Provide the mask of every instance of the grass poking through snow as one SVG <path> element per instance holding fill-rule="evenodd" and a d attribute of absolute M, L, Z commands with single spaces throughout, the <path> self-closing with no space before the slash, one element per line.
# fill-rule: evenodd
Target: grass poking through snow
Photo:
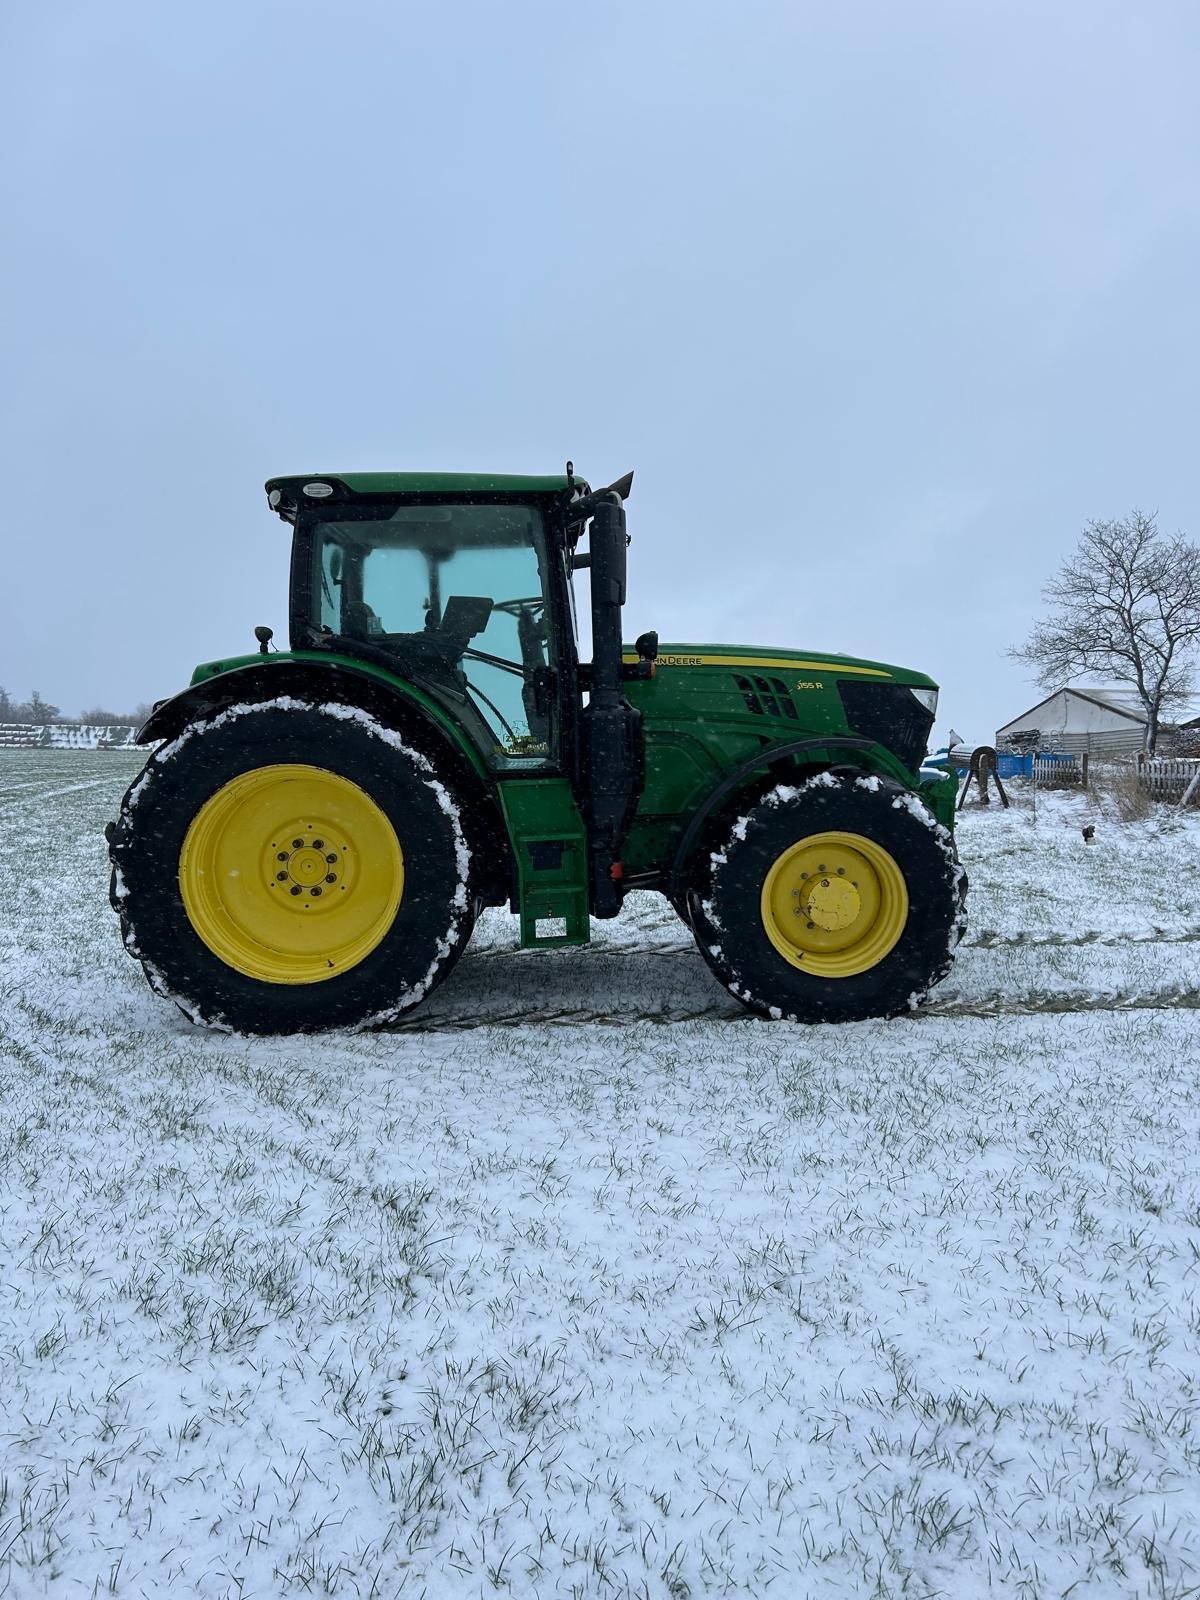
<path fill-rule="evenodd" d="M 961 846 L 973 882 L 970 942 L 930 1014 L 897 1023 L 809 1029 L 759 1023 L 732 1012 L 665 904 L 645 896 L 587 952 L 519 954 L 510 920 L 494 913 L 419 1027 L 373 1036 L 254 1042 L 198 1032 L 150 993 L 121 949 L 106 901 L 101 829 L 135 764 L 121 754 L 0 754 L 5 917 L 0 1082 L 0 1595 L 668 1597 L 1182 1596 L 1200 1594 L 1200 1201 L 1196 1011 L 1200 879 L 1196 822 L 1100 823 L 1096 845 L 1082 844 L 1074 800 L 966 817 Z"/>

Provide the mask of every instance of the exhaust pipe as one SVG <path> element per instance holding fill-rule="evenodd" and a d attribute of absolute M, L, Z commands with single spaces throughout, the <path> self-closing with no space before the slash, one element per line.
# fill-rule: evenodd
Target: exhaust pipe
<path fill-rule="evenodd" d="M 633 474 L 589 498 L 591 597 L 593 651 L 589 702 L 583 716 L 586 806 L 589 829 L 592 913 L 602 919 L 617 915 L 623 902 L 620 851 L 644 781 L 644 748 L 641 713 L 630 706 L 622 691 L 622 610 L 626 597 L 627 549 L 626 520 L 623 502 Z"/>

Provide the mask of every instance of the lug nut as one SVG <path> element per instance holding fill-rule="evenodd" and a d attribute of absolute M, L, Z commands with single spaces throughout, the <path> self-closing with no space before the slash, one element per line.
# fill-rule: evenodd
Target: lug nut
<path fill-rule="evenodd" d="M 326 854 L 326 861 L 331 865 L 335 864 L 337 860 L 337 857 L 335 853 L 331 852 Z"/>
<path fill-rule="evenodd" d="M 311 847 L 317 850 L 322 850 L 324 847 L 324 841 L 321 839 L 314 839 Z"/>
<path fill-rule="evenodd" d="M 332 873 L 328 873 L 325 877 L 325 883 L 332 884 L 336 882 L 336 874 Z"/>
<path fill-rule="evenodd" d="M 302 838 L 295 838 L 292 842 L 294 850 L 302 848 L 304 842 Z"/>
<path fill-rule="evenodd" d="M 296 896 L 300 895 L 302 891 L 299 885 L 293 885 L 290 891 L 291 895 Z"/>
<path fill-rule="evenodd" d="M 284 863 L 288 858 L 288 853 L 285 851 L 279 851 L 277 854 L 277 860 Z"/>
<path fill-rule="evenodd" d="M 289 874 L 285 871 L 279 871 L 276 875 L 277 881 L 282 882 L 286 882 Z"/>
<path fill-rule="evenodd" d="M 846 872 L 846 868 L 839 868 L 836 873 L 840 876 L 845 876 Z"/>
<path fill-rule="evenodd" d="M 318 897 L 322 894 L 322 890 L 318 885 L 309 890 L 312 897 Z"/>

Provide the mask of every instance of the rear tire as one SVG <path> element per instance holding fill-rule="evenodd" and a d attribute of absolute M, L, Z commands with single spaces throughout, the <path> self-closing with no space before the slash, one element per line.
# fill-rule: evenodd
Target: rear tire
<path fill-rule="evenodd" d="M 357 707 L 279 700 L 230 708 L 190 727 L 158 750 L 125 796 L 110 844 L 113 907 L 120 915 L 124 942 L 157 992 L 174 1000 L 192 1020 L 251 1034 L 288 1034 L 387 1021 L 414 1007 L 447 974 L 469 939 L 476 911 L 469 883 L 470 853 L 454 799 L 425 757 Z"/>
<path fill-rule="evenodd" d="M 751 1009 L 766 1016 L 809 1022 L 838 1022 L 896 1015 L 916 1008 L 949 970 L 966 924 L 963 874 L 951 835 L 917 796 L 877 776 L 822 773 L 801 786 L 778 785 L 729 825 L 691 887 L 687 901 L 698 946 L 719 980 Z"/>

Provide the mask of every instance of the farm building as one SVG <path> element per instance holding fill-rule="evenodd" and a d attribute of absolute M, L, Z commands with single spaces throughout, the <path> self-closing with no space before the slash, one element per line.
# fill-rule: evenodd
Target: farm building
<path fill-rule="evenodd" d="M 995 740 L 998 749 L 1013 735 L 1036 732 L 1040 734 L 1044 749 L 1097 756 L 1133 754 L 1145 748 L 1146 716 L 1133 689 L 1123 686 L 1099 687 L 1067 684 L 997 730 Z M 1161 724 L 1160 739 L 1170 728 L 1200 730 L 1200 707 L 1177 708 Z"/>

